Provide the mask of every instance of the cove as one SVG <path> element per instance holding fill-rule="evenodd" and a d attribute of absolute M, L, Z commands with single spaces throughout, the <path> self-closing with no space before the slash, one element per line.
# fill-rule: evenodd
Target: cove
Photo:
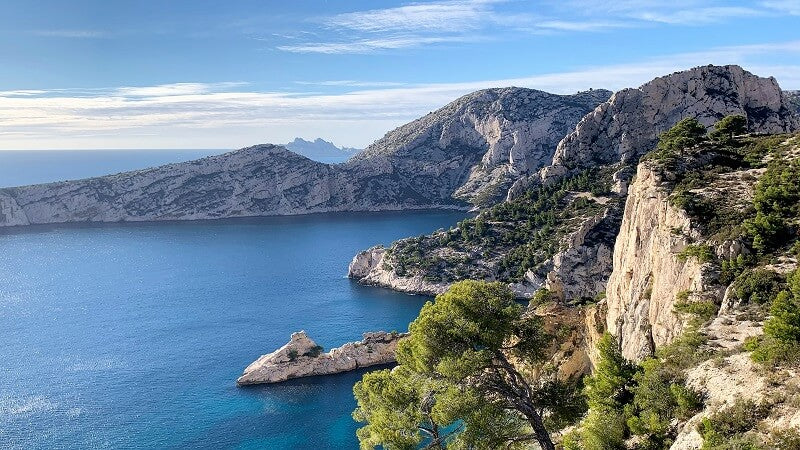
<path fill-rule="evenodd" d="M 78 226 L 45 226 L 0 231 L 0 442 L 4 448 L 225 448 L 315 449 L 356 447 L 352 387 L 363 372 L 296 380 L 277 385 L 237 388 L 234 381 L 248 363 L 285 343 L 291 332 L 303 329 L 327 349 L 359 338 L 364 330 L 404 330 L 427 299 L 359 285 L 345 278 L 348 263 L 355 253 L 369 246 L 448 227 L 465 217 L 466 213 L 445 211 L 351 213 L 197 222 Z"/>

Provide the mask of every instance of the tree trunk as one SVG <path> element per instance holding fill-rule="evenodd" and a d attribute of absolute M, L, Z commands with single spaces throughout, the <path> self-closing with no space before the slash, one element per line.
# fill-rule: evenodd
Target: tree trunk
<path fill-rule="evenodd" d="M 532 428 L 537 441 L 543 450 L 556 450 L 548 432 L 545 427 L 541 416 L 531 404 L 525 404 L 520 410 L 528 420 Z"/>
<path fill-rule="evenodd" d="M 537 441 L 543 450 L 555 450 L 555 447 L 551 439 L 549 434 L 545 428 L 542 421 L 541 417 L 537 414 L 535 414 L 535 417 L 529 417 L 529 421 L 533 429 L 536 436 Z"/>

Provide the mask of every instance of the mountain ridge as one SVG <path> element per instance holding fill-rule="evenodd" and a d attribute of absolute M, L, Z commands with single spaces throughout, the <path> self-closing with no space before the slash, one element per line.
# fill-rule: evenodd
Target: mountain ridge
<path fill-rule="evenodd" d="M 296 154 L 280 146 L 264 144 L 198 160 L 102 177 L 58 183 L 0 189 L 0 226 L 20 226 L 41 223 L 189 220 L 328 212 L 442 208 L 467 210 L 473 206 L 468 202 L 496 184 L 509 184 L 508 169 L 517 164 L 520 153 L 542 162 L 549 158 L 559 136 L 565 133 L 610 92 L 596 91 L 590 95 L 563 96 L 519 88 L 505 88 L 502 92 L 520 95 L 464 97 L 427 116 L 434 121 L 415 131 L 431 138 L 418 140 L 413 147 L 397 141 L 391 155 L 356 156 L 344 164 L 326 165 Z M 520 99 L 526 102 L 526 117 L 510 118 L 502 116 L 506 104 Z M 513 147 L 521 139 L 534 145 L 523 148 Z M 505 195 L 500 189 L 490 191 L 497 199 Z M 530 129 L 528 120 L 533 118 L 538 128 Z M 498 172 L 485 174 L 482 170 L 488 167 Z M 393 156 L 400 151 L 408 153 L 402 157 Z M 446 112 L 454 109 L 459 113 L 454 116 Z M 391 140 L 383 139 L 386 149 Z"/>

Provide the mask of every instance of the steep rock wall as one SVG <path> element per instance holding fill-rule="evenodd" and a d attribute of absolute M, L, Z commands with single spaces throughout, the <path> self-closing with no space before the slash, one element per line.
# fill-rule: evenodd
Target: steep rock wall
<path fill-rule="evenodd" d="M 692 223 L 685 213 L 672 207 L 668 200 L 669 193 L 658 173 L 645 162 L 638 166 L 635 182 L 631 184 L 620 229 L 613 251 L 613 270 L 609 278 L 606 293 L 608 311 L 606 319 L 607 329 L 619 337 L 623 354 L 627 359 L 640 360 L 652 354 L 655 349 L 672 341 L 683 330 L 684 322 L 673 310 L 678 294 L 683 291 L 709 293 L 709 280 L 703 265 L 693 258 L 679 258 L 680 252 L 688 246 L 694 233 Z"/>

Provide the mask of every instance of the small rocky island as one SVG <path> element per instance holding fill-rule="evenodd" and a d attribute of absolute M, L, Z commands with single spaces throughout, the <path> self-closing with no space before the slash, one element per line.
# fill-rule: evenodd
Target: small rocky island
<path fill-rule="evenodd" d="M 326 353 L 303 330 L 292 334 L 289 342 L 274 352 L 262 356 L 248 366 L 237 380 L 238 385 L 246 385 L 276 383 L 296 378 L 340 373 L 364 367 L 395 362 L 395 351 L 398 341 L 409 334 L 393 332 L 389 333 L 381 331 L 364 333 L 362 341 L 347 343 Z"/>

